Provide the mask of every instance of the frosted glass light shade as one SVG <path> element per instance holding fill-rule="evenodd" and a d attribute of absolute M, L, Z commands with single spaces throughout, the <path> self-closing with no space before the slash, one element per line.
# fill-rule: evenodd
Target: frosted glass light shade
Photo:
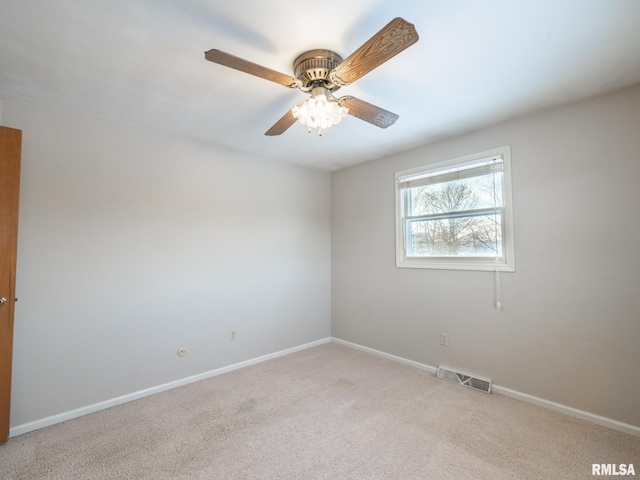
<path fill-rule="evenodd" d="M 293 107 L 292 112 L 293 116 L 298 119 L 300 123 L 308 127 L 309 132 L 315 128 L 319 128 L 319 134 L 322 135 L 322 130 L 339 123 L 348 113 L 348 108 L 342 106 L 334 99 L 329 94 L 329 98 L 323 93 L 314 95 L 302 104 L 298 106 Z"/>

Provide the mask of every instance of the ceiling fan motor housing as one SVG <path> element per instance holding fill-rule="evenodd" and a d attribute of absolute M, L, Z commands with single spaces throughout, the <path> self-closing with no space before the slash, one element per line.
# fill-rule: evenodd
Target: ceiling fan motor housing
<path fill-rule="evenodd" d="M 330 72 L 343 62 L 343 58 L 333 51 L 321 49 L 314 49 L 306 52 L 297 57 L 293 64 L 295 77 L 302 81 L 305 87 L 309 87 L 317 85 L 321 82 L 325 86 L 329 84 L 328 77 Z M 340 87 L 336 85 L 331 85 L 330 91 L 336 90 Z"/>

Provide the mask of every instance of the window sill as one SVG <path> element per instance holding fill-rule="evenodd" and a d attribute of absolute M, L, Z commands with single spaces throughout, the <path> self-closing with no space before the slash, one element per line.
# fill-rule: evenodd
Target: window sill
<path fill-rule="evenodd" d="M 452 270 L 483 271 L 515 272 L 515 265 L 502 262 L 497 262 L 493 259 L 432 258 L 411 257 L 411 258 L 398 259 L 396 262 L 396 268 L 420 268 L 429 269 Z"/>

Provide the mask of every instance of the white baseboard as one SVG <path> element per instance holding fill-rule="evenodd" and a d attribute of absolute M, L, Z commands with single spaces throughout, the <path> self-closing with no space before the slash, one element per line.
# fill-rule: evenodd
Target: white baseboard
<path fill-rule="evenodd" d="M 269 360 L 330 342 L 331 337 L 319 340 L 258 357 L 220 368 L 185 378 L 147 389 L 131 393 L 126 395 L 58 414 L 14 427 L 10 428 L 10 438 L 32 431 L 59 423 L 122 404 L 158 393 L 196 382 L 202 380 L 226 373 Z"/>
<path fill-rule="evenodd" d="M 491 389 L 495 393 L 510 397 L 521 401 L 565 414 L 573 417 L 578 418 L 603 426 L 619 431 L 640 437 L 640 427 L 629 424 L 578 409 L 537 397 L 493 384 Z"/>
<path fill-rule="evenodd" d="M 354 349 L 373 354 L 377 356 L 408 365 L 426 371 L 435 375 L 437 372 L 437 368 L 425 364 L 387 353 L 367 347 L 333 337 L 332 336 L 331 341 Z"/>
<path fill-rule="evenodd" d="M 426 371 L 435 375 L 438 368 L 425 364 L 333 337 L 323 339 L 251 359 L 189 377 L 101 402 L 10 428 L 10 438 L 35 430 L 76 418 L 168 390 L 226 373 L 279 357 L 327 343 L 332 342 L 339 344 Z M 491 389 L 494 393 L 504 395 L 531 404 L 539 406 L 619 431 L 640 437 L 640 427 L 621 422 L 537 397 L 494 384 Z"/>
<path fill-rule="evenodd" d="M 492 392 L 513 398 L 521 401 L 565 414 L 573 417 L 578 418 L 625 433 L 640 437 L 640 427 L 629 424 L 570 407 L 494 384 L 492 384 Z M 437 367 L 432 366 L 387 353 L 371 348 L 336 338 L 332 337 L 330 341 L 343 345 L 381 357 L 402 363 L 435 374 L 437 373 Z"/>

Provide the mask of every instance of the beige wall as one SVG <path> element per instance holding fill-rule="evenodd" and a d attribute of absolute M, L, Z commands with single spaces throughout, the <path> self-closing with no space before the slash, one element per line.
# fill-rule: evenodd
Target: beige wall
<path fill-rule="evenodd" d="M 3 105 L 2 124 L 23 130 L 23 162 L 18 257 L 12 413 L 11 428 L 282 350 L 330 336 L 330 193 L 328 173 L 242 155 L 176 135 L 0 92 Z M 229 343 L 228 329 L 237 329 L 238 341 Z M 186 357 L 176 357 L 178 347 L 187 347 Z"/>
<path fill-rule="evenodd" d="M 331 174 L 242 155 L 197 141 L 1 92 L 2 124 L 24 130 L 18 265 L 12 428 L 21 425 L 322 338 L 329 335 L 434 366 L 440 363 L 493 378 L 498 385 L 640 427 L 640 258 L 637 207 L 640 203 L 640 90 L 639 86 L 580 103 L 558 108 Z M 395 269 L 393 172 L 505 145 L 511 145 L 516 246 L 516 273 L 501 274 L 504 311 L 493 309 L 494 281 L 492 273 Z M 449 333 L 450 347 L 439 346 L 439 332 Z M 238 330 L 238 342 L 228 343 L 228 329 Z M 189 349 L 184 359 L 174 355 L 180 345 Z"/>
<path fill-rule="evenodd" d="M 555 108 L 398 155 L 332 173 L 332 336 L 433 366 L 442 364 L 492 378 L 497 385 L 640 427 L 640 225 L 638 214 L 640 203 L 640 85 L 579 103 Z M 515 223 L 516 273 L 501 273 L 503 312 L 493 308 L 494 278 L 491 272 L 470 272 L 395 268 L 394 245 L 394 172 L 503 146 L 511 145 Z M 449 347 L 439 346 L 439 332 L 449 333 Z"/>

